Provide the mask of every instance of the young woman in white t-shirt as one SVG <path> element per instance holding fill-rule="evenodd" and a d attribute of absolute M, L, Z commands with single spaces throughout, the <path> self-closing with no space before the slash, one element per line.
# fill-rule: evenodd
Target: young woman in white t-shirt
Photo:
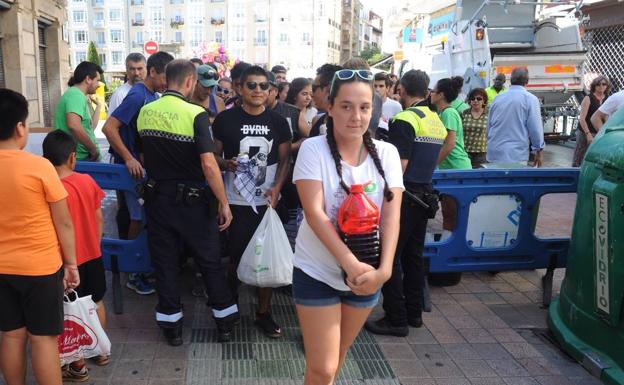
<path fill-rule="evenodd" d="M 400 160 L 397 149 L 391 144 L 373 140 L 367 130 L 371 116 L 373 99 L 372 73 L 364 70 L 340 70 L 335 75 L 330 89 L 327 131 L 327 135 L 308 139 L 302 144 L 295 167 L 293 179 L 296 184 L 305 215 L 297 237 L 294 260 L 293 295 L 304 340 L 306 362 L 305 385 L 332 384 L 336 379 L 347 352 L 379 298 L 380 288 L 390 276 L 399 233 L 401 196 L 404 188 Z M 381 250 L 381 261 L 378 269 L 359 261 L 339 236 L 336 225 L 337 212 L 352 184 L 367 184 L 366 193 L 380 210 Z M 343 280 L 343 269 L 347 277 Z"/>

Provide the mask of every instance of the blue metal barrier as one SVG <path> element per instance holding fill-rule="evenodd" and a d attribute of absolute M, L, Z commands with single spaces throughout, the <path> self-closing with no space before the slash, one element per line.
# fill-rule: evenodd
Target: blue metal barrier
<path fill-rule="evenodd" d="M 123 306 L 120 279 L 120 272 L 138 273 L 152 271 L 151 264 L 147 243 L 147 234 L 144 229 L 136 239 L 126 240 L 103 237 L 101 244 L 102 256 L 105 268 L 113 273 L 113 279 L 112 284 L 114 309 L 117 314 L 123 313 Z M 132 178 L 124 165 L 88 162 L 78 162 L 75 171 L 89 174 L 102 189 L 106 189 L 129 192 L 138 199 L 136 189 L 137 181 Z"/>
<path fill-rule="evenodd" d="M 495 169 L 438 171 L 434 173 L 433 186 L 442 193 L 452 197 L 457 201 L 457 226 L 450 238 L 441 242 L 429 242 L 425 245 L 424 256 L 429 259 L 429 271 L 433 273 L 444 272 L 495 271 L 548 268 L 544 281 L 544 302 L 549 303 L 554 268 L 565 267 L 570 238 L 554 238 L 542 239 L 534 236 L 534 226 L 540 199 L 543 195 L 555 193 L 576 193 L 579 174 L 579 168 L 564 169 Z M 518 206 L 506 217 L 517 225 L 517 232 L 504 247 L 483 247 L 466 238 L 469 230 L 470 207 L 485 196 L 502 196 L 511 195 L 517 198 Z M 146 232 L 144 229 L 137 239 L 131 240 L 104 238 L 102 242 L 102 251 L 106 269 L 113 272 L 113 293 L 116 312 L 122 312 L 119 272 L 146 272 L 151 270 Z M 100 163 L 78 162 L 77 171 L 90 174 L 101 188 L 128 191 L 136 196 L 136 182 L 129 174 L 125 166 Z"/>
<path fill-rule="evenodd" d="M 457 204 L 457 225 L 451 237 L 442 242 L 427 243 L 424 252 L 425 257 L 429 259 L 429 272 L 456 272 L 522 270 L 544 268 L 548 269 L 544 282 L 544 302 L 549 303 L 552 284 L 552 275 L 556 267 L 565 267 L 570 238 L 539 238 L 534 235 L 534 228 L 540 199 L 543 195 L 555 193 L 574 193 L 577 189 L 579 170 L 575 168 L 555 169 L 522 169 L 447 170 L 434 173 L 434 188 L 456 200 Z M 519 208 L 509 213 L 492 213 L 492 215 L 505 216 L 517 225 L 517 234 L 505 247 L 478 247 L 466 237 L 468 230 L 470 207 L 482 197 L 493 195 L 514 195 L 517 199 Z"/>

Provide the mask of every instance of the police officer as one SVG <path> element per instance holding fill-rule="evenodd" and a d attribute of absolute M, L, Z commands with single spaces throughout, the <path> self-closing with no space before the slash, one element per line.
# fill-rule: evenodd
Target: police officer
<path fill-rule="evenodd" d="M 144 155 L 145 166 L 149 179 L 145 186 L 146 210 L 148 224 L 148 243 L 155 272 L 158 301 L 156 309 L 156 320 L 169 344 L 173 346 L 182 344 L 182 325 L 183 315 L 179 292 L 180 254 L 180 245 L 184 243 L 195 259 L 204 280 L 218 331 L 219 341 L 228 341 L 231 336 L 232 326 L 239 319 L 238 308 L 230 292 L 220 260 L 219 231 L 225 230 L 230 224 L 232 216 L 218 165 L 213 154 L 214 146 L 207 112 L 201 107 L 186 101 L 192 95 L 197 79 L 196 69 L 189 60 L 174 60 L 166 66 L 167 90 L 160 99 L 144 106 L 138 117 L 139 148 Z"/>
<path fill-rule="evenodd" d="M 406 336 L 409 332 L 408 326 L 417 327 L 422 326 L 424 271 L 422 256 L 428 218 L 433 218 L 438 207 L 437 196 L 433 194 L 431 182 L 433 172 L 436 167 L 438 156 L 447 133 L 443 124 L 436 113 L 430 110 L 427 103 L 429 78 L 425 72 L 417 70 L 410 70 L 400 80 L 400 93 L 402 106 L 406 109 L 396 115 L 389 124 L 389 139 L 398 149 L 404 174 L 405 191 L 401 209 L 401 228 L 391 277 L 382 288 L 385 317 L 375 321 L 368 321 L 365 326 L 370 331 L 376 334 Z"/>

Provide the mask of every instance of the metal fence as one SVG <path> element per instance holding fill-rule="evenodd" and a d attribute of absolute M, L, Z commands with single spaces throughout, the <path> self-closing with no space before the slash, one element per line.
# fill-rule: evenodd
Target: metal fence
<path fill-rule="evenodd" d="M 589 51 L 588 59 L 585 63 L 584 74 L 602 74 L 608 76 L 612 83 L 614 92 L 624 89 L 624 25 L 617 25 L 608 27 L 595 29 L 587 32 L 586 40 Z"/>

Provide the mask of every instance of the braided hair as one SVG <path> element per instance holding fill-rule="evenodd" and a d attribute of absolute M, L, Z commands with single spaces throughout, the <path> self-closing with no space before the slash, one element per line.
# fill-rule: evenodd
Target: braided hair
<path fill-rule="evenodd" d="M 337 173 L 340 179 L 340 184 L 343 190 L 349 195 L 350 190 L 343 178 L 342 171 L 342 166 L 341 162 L 342 158 L 338 150 L 337 144 L 334 135 L 333 118 L 327 116 L 327 132 L 326 136 L 327 140 L 333 160 L 334 160 Z M 365 147 L 373 160 L 379 174 L 381 175 L 384 182 L 384 197 L 388 202 L 393 200 L 394 196 L 393 192 L 389 188 L 381 162 L 375 145 L 372 139 L 370 132 L 367 129 L 363 136 L 363 142 Z"/>

